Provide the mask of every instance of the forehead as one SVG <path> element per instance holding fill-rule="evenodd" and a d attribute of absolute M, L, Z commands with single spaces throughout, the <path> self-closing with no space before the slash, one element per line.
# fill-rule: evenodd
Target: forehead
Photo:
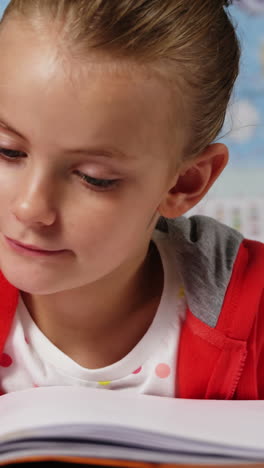
<path fill-rule="evenodd" d="M 84 47 L 77 47 L 67 42 L 61 37 L 57 27 L 51 27 L 47 30 L 42 27 L 38 30 L 35 26 L 30 23 L 26 23 L 23 19 L 10 17 L 11 18 L 0 24 L 0 35 L 2 58 L 7 60 L 4 65 L 10 68 L 14 66 L 14 61 L 17 65 L 26 61 L 30 67 L 30 71 L 39 69 L 47 79 L 51 76 L 57 75 L 59 70 L 65 72 L 65 76 L 72 78 L 81 76 L 85 73 L 107 74 L 107 79 L 125 79 L 129 82 L 144 84 L 159 86 L 160 91 L 168 92 L 167 79 L 166 73 L 160 63 L 145 63 L 144 60 L 137 60 L 132 58 L 120 57 L 114 57 L 102 50 L 96 49 L 85 50 Z"/>
<path fill-rule="evenodd" d="M 59 40 L 52 35 L 48 36 L 39 35 L 22 21 L 11 20 L 0 26 L 0 40 L 1 48 L 0 65 L 3 78 L 9 74 L 13 74 L 13 83 L 15 83 L 15 76 L 17 76 L 17 82 L 24 84 L 24 80 L 33 83 L 35 77 L 38 84 L 47 87 L 49 82 L 54 83 L 62 79 L 69 89 L 71 84 L 80 91 L 85 90 L 85 80 L 90 87 L 92 81 L 97 83 L 105 77 L 109 84 L 105 93 L 116 84 L 117 89 L 122 93 L 122 82 L 126 82 L 126 95 L 130 92 L 136 92 L 139 87 L 143 90 L 142 96 L 155 87 L 159 89 L 159 93 L 165 96 L 168 91 L 159 78 L 157 73 L 149 66 L 140 65 L 131 60 L 112 58 L 101 52 L 94 52 L 90 51 L 85 55 L 76 57 L 73 51 L 68 53 L 67 47 L 61 47 Z M 17 71 L 22 72 L 19 76 Z M 91 80 L 88 79 L 91 74 Z"/>
<path fill-rule="evenodd" d="M 0 57 L 0 102 L 2 110 L 16 109 L 18 125 L 24 127 L 20 130 L 27 132 L 27 121 L 31 126 L 32 135 L 39 130 L 49 132 L 51 138 L 55 137 L 50 125 L 56 121 L 56 137 L 71 138 L 68 133 L 70 126 L 76 137 L 86 135 L 88 126 L 92 135 L 106 134 L 122 129 L 125 139 L 128 129 L 139 139 L 149 140 L 149 148 L 157 142 L 158 137 L 167 142 L 172 138 L 168 123 L 171 112 L 171 91 L 164 80 L 152 68 L 141 66 L 129 60 L 116 60 L 99 53 L 91 53 L 78 58 L 70 53 L 65 53 L 53 37 L 39 38 L 34 31 L 21 21 L 10 20 L 0 30 L 0 47 L 3 52 Z M 30 122 L 37 114 L 40 125 Z M 23 123 L 19 118 L 19 109 L 23 109 Z"/>

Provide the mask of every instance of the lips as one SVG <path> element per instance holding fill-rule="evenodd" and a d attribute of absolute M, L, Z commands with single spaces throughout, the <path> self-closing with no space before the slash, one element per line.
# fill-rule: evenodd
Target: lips
<path fill-rule="evenodd" d="M 63 250 L 53 250 L 43 249 L 38 246 L 33 245 L 29 244 L 24 244 L 18 241 L 13 239 L 6 236 L 5 235 L 6 240 L 9 244 L 15 248 L 23 249 L 26 251 L 38 254 L 51 255 L 60 253 L 65 252 L 64 248 Z"/>
<path fill-rule="evenodd" d="M 56 251 L 45 249 L 40 248 L 37 246 L 26 244 L 24 244 L 11 238 L 9 238 L 7 237 L 8 240 L 13 243 L 19 246 L 29 250 L 40 252 L 48 252 L 46 253 L 58 252 L 58 250 Z"/>

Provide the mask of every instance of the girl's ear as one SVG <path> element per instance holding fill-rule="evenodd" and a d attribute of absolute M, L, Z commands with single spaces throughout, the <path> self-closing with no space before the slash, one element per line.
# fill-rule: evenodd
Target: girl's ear
<path fill-rule="evenodd" d="M 188 211 L 200 201 L 205 195 L 228 163 L 229 155 L 228 148 L 223 144 L 217 143 L 209 146 L 200 154 L 194 159 L 183 163 L 174 179 L 173 185 L 166 194 L 158 209 L 161 216 L 169 218 L 175 218 L 182 215 Z"/>

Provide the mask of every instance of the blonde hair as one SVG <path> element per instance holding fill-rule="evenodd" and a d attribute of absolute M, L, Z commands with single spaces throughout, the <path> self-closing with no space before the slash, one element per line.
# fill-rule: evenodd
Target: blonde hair
<path fill-rule="evenodd" d="M 227 107 L 239 70 L 240 48 L 233 24 L 224 6 L 228 5 L 228 0 L 11 0 L 3 16 L 3 22 L 13 14 L 21 15 L 41 32 L 43 27 L 54 22 L 63 25 L 59 32 L 69 46 L 90 50 L 94 48 L 115 56 L 134 60 L 144 63 L 162 61 L 173 66 L 175 83 L 184 83 L 184 87 L 181 91 L 188 110 L 186 126 L 189 136 L 182 157 L 188 157 L 198 154 L 216 139 L 223 125 Z"/>

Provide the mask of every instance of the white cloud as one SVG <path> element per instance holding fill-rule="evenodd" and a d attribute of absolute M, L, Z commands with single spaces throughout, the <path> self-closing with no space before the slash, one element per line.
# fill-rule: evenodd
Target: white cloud
<path fill-rule="evenodd" d="M 256 14 L 263 13 L 264 13 L 264 1 L 262 0 L 240 0 L 236 2 L 240 5 L 245 8 L 252 13 Z"/>
<path fill-rule="evenodd" d="M 228 136 L 228 138 L 238 143 L 244 143 L 250 140 L 254 135 L 256 131 L 256 127 L 261 124 L 261 118 L 259 113 L 257 109 L 249 100 L 244 99 L 236 102 L 229 106 L 227 113 L 225 122 L 223 130 L 223 134 Z"/>

